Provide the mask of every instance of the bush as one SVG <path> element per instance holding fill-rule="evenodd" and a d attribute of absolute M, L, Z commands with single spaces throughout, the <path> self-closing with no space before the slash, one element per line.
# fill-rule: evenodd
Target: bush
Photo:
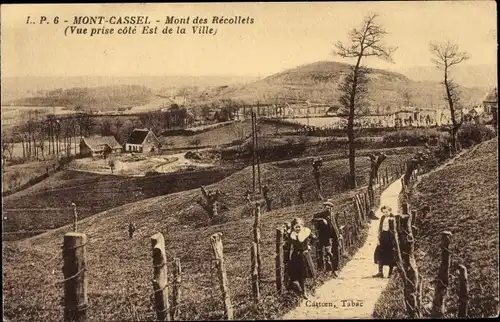
<path fill-rule="evenodd" d="M 461 147 L 466 148 L 478 144 L 482 142 L 490 139 L 496 136 L 495 131 L 491 128 L 483 124 L 464 124 L 459 130 L 457 134 L 457 142 Z"/>
<path fill-rule="evenodd" d="M 72 161 L 74 160 L 75 156 L 71 155 L 67 156 L 61 156 L 61 157 L 58 162 L 59 164 L 59 169 L 63 168 L 64 166 L 68 164 Z"/>
<path fill-rule="evenodd" d="M 387 134 L 383 136 L 383 142 L 386 143 L 400 144 L 411 145 L 418 145 L 427 143 L 430 144 L 435 145 L 439 142 L 447 141 L 449 134 L 445 132 L 443 132 L 433 129 L 413 129 L 409 130 L 402 130 Z"/>

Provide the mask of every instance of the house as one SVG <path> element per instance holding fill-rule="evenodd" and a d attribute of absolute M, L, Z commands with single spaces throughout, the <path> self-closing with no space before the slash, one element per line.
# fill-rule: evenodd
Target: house
<path fill-rule="evenodd" d="M 147 129 L 134 129 L 130 135 L 125 145 L 125 152 L 133 152 L 146 153 L 153 152 L 161 146 L 160 142 L 156 136 L 151 130 Z"/>
<path fill-rule="evenodd" d="M 345 113 L 345 109 L 342 106 L 338 105 L 333 105 L 326 110 L 325 114 L 328 116 L 333 116 L 344 117 L 348 115 Z"/>
<path fill-rule="evenodd" d="M 90 157 L 103 156 L 106 154 L 117 154 L 122 152 L 123 148 L 117 141 L 114 136 L 93 136 L 89 137 L 85 137 L 81 138 L 80 143 L 80 154 L 85 157 Z"/>
<path fill-rule="evenodd" d="M 483 103 L 484 110 L 485 114 L 494 115 L 496 115 L 498 106 L 498 99 L 497 88 L 494 88 L 492 91 L 487 94 L 482 103 Z"/>

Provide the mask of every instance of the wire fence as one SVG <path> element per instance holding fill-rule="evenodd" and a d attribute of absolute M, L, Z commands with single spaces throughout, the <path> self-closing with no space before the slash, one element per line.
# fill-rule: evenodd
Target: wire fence
<path fill-rule="evenodd" d="M 217 261 L 202 262 L 197 263 L 198 273 L 191 270 L 174 275 L 174 260 L 168 260 L 166 264 L 168 273 L 167 283 L 161 284 L 161 288 L 154 290 L 150 283 L 144 282 L 139 291 L 133 291 L 132 295 L 136 294 L 154 307 L 155 295 L 167 289 L 171 299 L 176 288 L 181 290 L 181 296 L 176 303 L 171 303 L 167 309 L 171 311 L 180 310 L 180 315 L 176 318 L 189 320 L 193 319 L 216 318 L 221 319 L 228 318 L 228 313 L 224 308 L 224 297 L 226 293 L 221 289 L 219 272 L 216 268 Z M 231 251 L 225 258 L 230 292 L 231 305 L 234 310 L 234 317 L 238 319 L 246 319 L 255 317 L 256 307 L 260 307 L 266 303 L 255 303 L 252 287 L 253 283 L 250 261 L 250 245 L 253 240 L 248 242 L 248 248 L 241 249 L 243 243 L 232 240 L 224 241 L 224 250 L 234 249 L 239 251 Z M 281 271 L 285 279 L 287 269 L 286 264 L 279 268 L 275 267 L 275 252 L 269 250 L 272 243 L 266 240 L 266 247 L 262 247 L 262 274 L 259 281 L 261 297 L 272 298 L 278 301 L 289 293 L 283 279 L 283 290 L 279 291 L 277 287 L 276 272 Z M 358 224 L 356 202 L 350 196 L 348 201 L 339 201 L 335 203 L 335 208 L 338 212 L 338 225 L 342 227 L 341 231 L 344 246 L 347 252 L 353 252 L 356 243 L 361 237 L 362 227 Z M 75 273 L 63 279 L 58 280 L 53 283 L 59 287 L 63 284 L 81 277 L 88 278 L 93 268 L 87 264 Z M 55 254 L 43 263 L 44 270 L 56 276 L 56 270 L 64 261 L 60 254 Z M 91 298 L 85 306 L 78 306 L 80 310 L 94 311 L 102 309 L 102 302 L 93 302 Z M 144 316 L 143 309 L 133 312 L 136 305 L 121 309 L 131 314 Z M 317 245 L 312 245 L 310 250 L 311 258 L 315 264 L 319 259 L 316 250 Z M 72 213 L 73 207 L 57 207 L 45 208 L 50 211 L 54 209 L 67 210 Z M 390 184 L 390 179 L 385 185 L 375 185 L 382 189 Z M 260 228 L 269 232 L 269 226 Z M 122 293 L 109 291 L 117 296 Z M 338 261 L 345 261 L 342 256 Z M 389 176 L 394 180 L 395 174 Z M 78 247 L 88 246 L 87 243 Z M 17 211 L 11 208 L 7 211 Z"/>

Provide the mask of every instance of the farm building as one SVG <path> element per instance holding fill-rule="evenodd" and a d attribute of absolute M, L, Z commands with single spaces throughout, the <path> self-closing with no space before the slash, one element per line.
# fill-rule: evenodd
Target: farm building
<path fill-rule="evenodd" d="M 125 145 L 125 152 L 133 152 L 146 153 L 153 152 L 159 148 L 161 144 L 157 137 L 151 130 L 147 129 L 134 129 L 130 135 Z"/>
<path fill-rule="evenodd" d="M 106 153 L 113 154 L 117 154 L 122 152 L 123 148 L 117 141 L 114 136 L 95 136 L 91 137 L 82 138 L 80 142 L 80 154 L 85 157 L 90 157 L 101 156 Z"/>
<path fill-rule="evenodd" d="M 496 111 L 498 107 L 498 99 L 497 88 L 496 88 L 487 94 L 483 101 L 483 104 L 485 113 L 492 115 L 492 114 L 496 113 Z"/>

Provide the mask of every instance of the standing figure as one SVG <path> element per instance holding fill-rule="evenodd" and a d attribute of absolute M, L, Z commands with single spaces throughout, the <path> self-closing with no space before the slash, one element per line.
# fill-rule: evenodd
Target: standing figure
<path fill-rule="evenodd" d="M 315 278 L 315 270 L 310 251 L 310 241 L 316 239 L 316 237 L 309 228 L 305 227 L 302 218 L 296 218 L 292 221 L 291 226 L 292 230 L 287 241 L 289 245 L 290 249 L 287 272 L 292 288 L 301 296 L 306 299 L 308 298 L 305 291 L 305 280 L 308 278 Z"/>
<path fill-rule="evenodd" d="M 129 234 L 129 238 L 133 238 L 133 235 L 136 229 L 136 226 L 134 222 L 130 222 L 129 225 L 128 230 Z"/>
<path fill-rule="evenodd" d="M 383 266 L 389 266 L 389 273 L 388 278 L 393 274 L 393 269 L 396 265 L 396 256 L 395 241 L 394 237 L 392 233 L 389 229 L 390 225 L 388 224 L 392 221 L 397 232 L 399 231 L 396 218 L 391 212 L 391 208 L 387 206 L 383 206 L 381 210 L 383 214 L 380 219 L 379 229 L 378 234 L 378 243 L 375 252 L 374 258 L 379 270 L 378 274 L 374 275 L 373 277 L 383 278 Z"/>
<path fill-rule="evenodd" d="M 270 190 L 268 186 L 266 185 L 265 184 L 262 188 L 262 194 L 264 198 L 266 203 L 267 211 L 271 211 L 272 209 L 272 200 L 269 195 Z"/>
<path fill-rule="evenodd" d="M 325 208 L 324 211 L 314 216 L 313 221 L 316 227 L 318 236 L 318 242 L 317 247 L 320 249 L 319 254 L 324 258 L 327 269 L 331 271 L 334 277 L 338 277 L 339 264 L 341 255 L 340 254 L 340 247 L 339 243 L 340 233 L 336 219 L 332 213 L 333 205 L 330 199 L 323 203 Z"/>

